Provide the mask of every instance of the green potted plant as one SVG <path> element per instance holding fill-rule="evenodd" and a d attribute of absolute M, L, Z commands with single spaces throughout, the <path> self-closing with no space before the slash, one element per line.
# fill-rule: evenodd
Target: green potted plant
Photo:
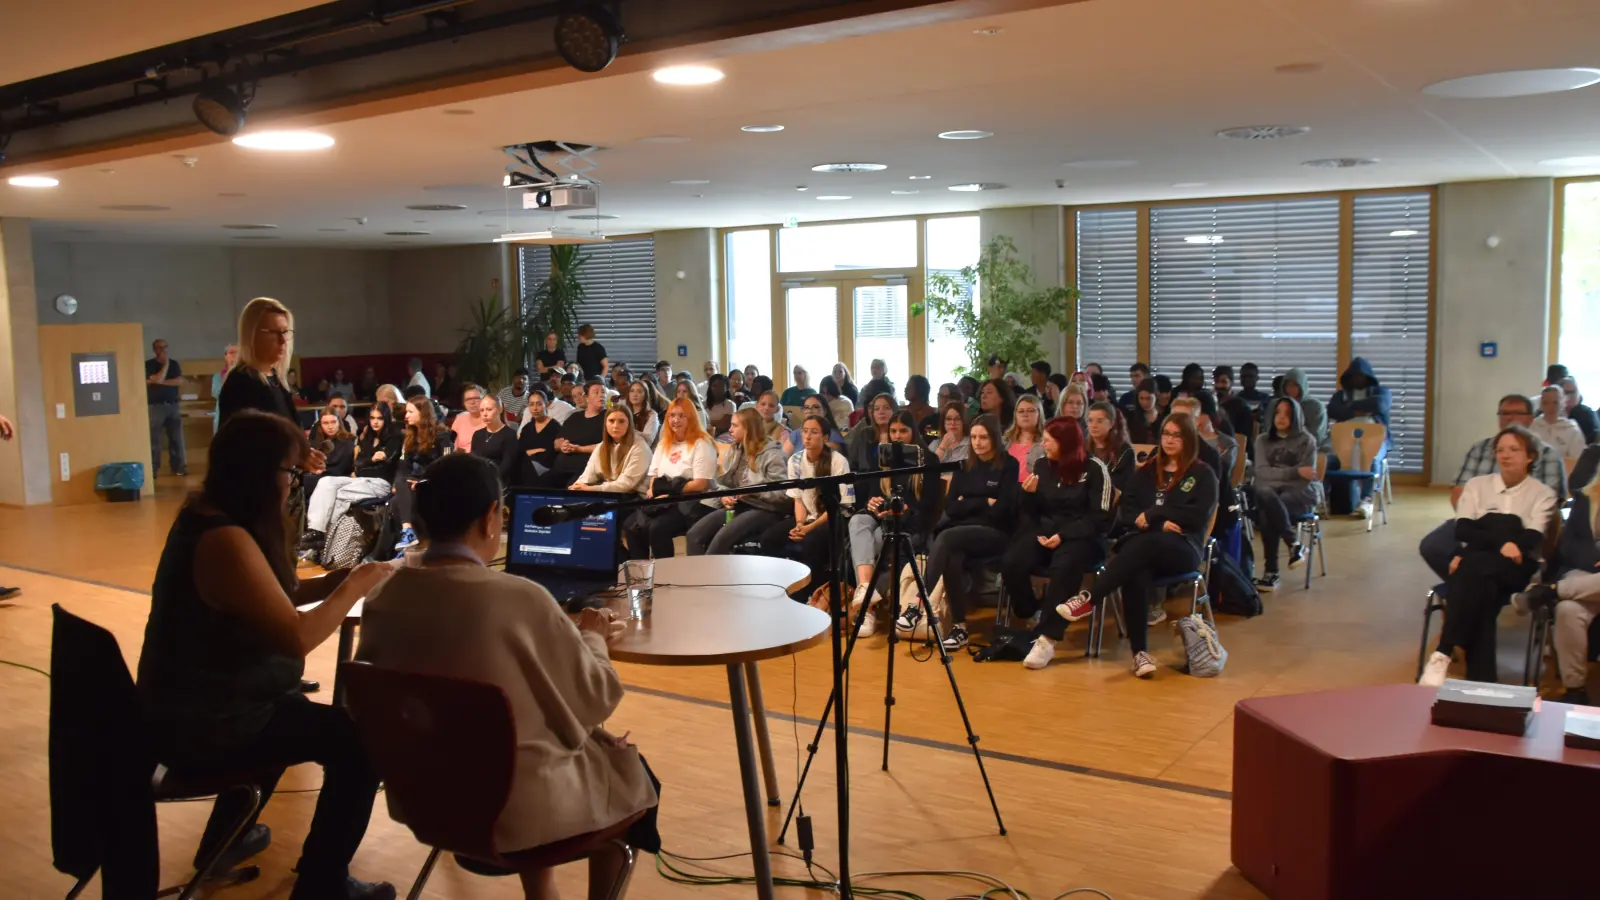
<path fill-rule="evenodd" d="M 581 245 L 555 245 L 550 247 L 550 273 L 544 282 L 532 287 L 524 313 L 524 332 L 530 341 L 529 352 L 535 353 L 543 348 L 544 335 L 555 331 L 563 348 L 572 346 L 578 324 L 578 310 L 588 301 L 582 275 L 589 258 L 582 253 Z"/>
<path fill-rule="evenodd" d="M 912 315 L 931 315 L 965 339 L 964 351 L 969 362 L 968 373 L 982 380 L 988 355 L 995 354 L 1013 365 L 1023 365 L 1046 356 L 1038 338 L 1045 327 L 1052 326 L 1069 335 L 1074 329 L 1079 292 L 1075 288 L 1036 286 L 1031 269 L 1019 259 L 1013 239 L 1003 235 L 995 237 L 982 250 L 977 264 L 962 269 L 959 275 L 935 274 L 928 276 L 925 300 L 912 305 Z"/>

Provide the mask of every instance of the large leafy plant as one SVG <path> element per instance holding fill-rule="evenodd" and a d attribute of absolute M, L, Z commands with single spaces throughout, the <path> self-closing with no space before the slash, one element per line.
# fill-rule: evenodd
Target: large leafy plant
<path fill-rule="evenodd" d="M 553 331 L 559 335 L 561 346 L 568 347 L 573 345 L 579 310 L 588 300 L 581 276 L 590 258 L 582 254 L 580 245 L 558 245 L 550 247 L 550 272 L 545 281 L 533 287 L 524 310 L 525 330 L 532 342 L 528 352 L 535 353 L 542 349 L 544 335 Z"/>
<path fill-rule="evenodd" d="M 1032 269 L 1019 259 L 1013 239 L 1002 235 L 991 240 L 982 250 L 977 264 L 963 269 L 957 274 L 935 273 L 928 276 L 925 300 L 912 306 L 912 315 L 929 315 L 941 322 L 946 330 L 962 336 L 970 374 L 982 378 L 988 356 L 995 353 L 1013 366 L 1025 365 L 1046 355 L 1038 340 L 1044 328 L 1051 326 L 1070 334 L 1074 326 L 1079 292 L 1073 288 L 1035 285 Z"/>
<path fill-rule="evenodd" d="M 478 300 L 472 308 L 470 325 L 462 330 L 463 336 L 455 352 L 461 378 L 494 389 L 508 382 L 510 373 L 521 363 L 517 362 L 521 345 L 519 314 L 517 310 L 504 304 L 498 294 Z"/>

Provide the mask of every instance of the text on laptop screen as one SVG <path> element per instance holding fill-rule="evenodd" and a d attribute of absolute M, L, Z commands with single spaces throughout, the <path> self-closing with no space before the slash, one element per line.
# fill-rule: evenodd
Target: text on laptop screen
<path fill-rule="evenodd" d="M 549 505 L 562 505 L 581 501 L 570 495 L 546 495 L 523 493 L 516 496 L 513 508 L 511 533 L 508 537 L 508 563 L 518 566 L 543 566 L 592 571 L 605 574 L 615 573 L 616 513 L 609 512 L 551 525 L 539 525 L 534 522 L 534 510 Z"/>

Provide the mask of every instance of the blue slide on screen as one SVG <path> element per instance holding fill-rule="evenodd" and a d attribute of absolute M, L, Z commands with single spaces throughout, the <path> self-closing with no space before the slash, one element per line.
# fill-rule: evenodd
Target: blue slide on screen
<path fill-rule="evenodd" d="M 543 506 L 585 502 L 580 498 L 565 494 L 544 495 L 525 493 L 516 496 L 513 510 L 511 534 L 507 537 L 510 563 L 523 566 L 547 566 L 607 573 L 614 571 L 615 525 L 615 513 L 608 512 L 576 520 L 549 525 L 534 524 L 533 512 Z"/>

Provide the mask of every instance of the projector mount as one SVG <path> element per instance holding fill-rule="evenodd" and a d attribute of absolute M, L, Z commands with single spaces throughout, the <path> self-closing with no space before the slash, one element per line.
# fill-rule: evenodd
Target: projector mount
<path fill-rule="evenodd" d="M 599 166 L 591 156 L 602 148 L 577 142 L 547 140 L 505 146 L 502 151 L 513 161 L 506 166 L 503 186 L 509 189 L 544 189 L 574 185 L 594 186 L 601 183 L 587 176 Z M 551 165 L 563 170 L 564 174 L 558 174 Z"/>

